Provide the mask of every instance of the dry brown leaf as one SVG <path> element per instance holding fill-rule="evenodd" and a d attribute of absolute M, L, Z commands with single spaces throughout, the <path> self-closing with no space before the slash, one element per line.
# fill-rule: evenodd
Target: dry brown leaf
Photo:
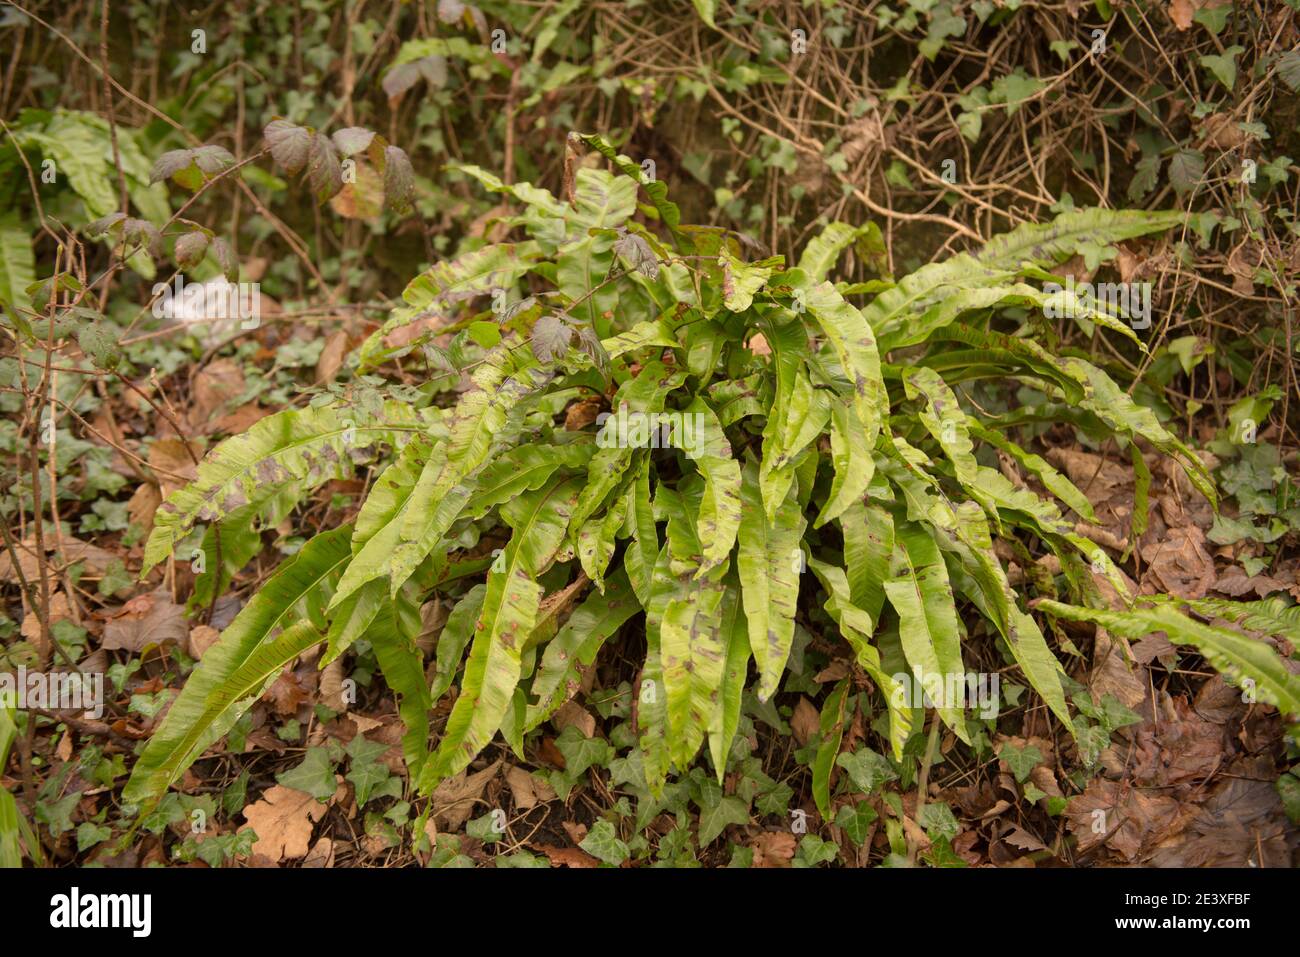
<path fill-rule="evenodd" d="M 1144 582 L 1151 581 L 1159 592 L 1192 599 L 1202 598 L 1215 583 L 1216 577 L 1213 560 L 1205 547 L 1205 534 L 1196 525 L 1185 525 L 1177 528 L 1169 528 L 1161 540 L 1142 544 L 1141 552 L 1147 566 Z"/>
<path fill-rule="evenodd" d="M 596 868 L 600 866 L 600 862 L 595 858 L 579 848 L 573 847 L 560 847 L 545 845 L 538 845 L 536 849 L 542 852 L 550 861 L 553 866 L 564 866 L 574 868 Z"/>
<path fill-rule="evenodd" d="M 316 842 L 303 860 L 302 866 L 312 868 L 327 868 L 333 866 L 334 860 L 334 844 L 331 839 L 323 837 Z"/>
<path fill-rule="evenodd" d="M 806 697 L 801 695 L 791 718 L 791 727 L 794 735 L 800 746 L 806 746 L 814 737 L 820 733 L 820 717 L 816 708 Z"/>
<path fill-rule="evenodd" d="M 1179 31 L 1186 31 L 1193 25 L 1196 6 L 1191 0 L 1171 0 L 1168 6 L 1168 13 L 1171 20 Z"/>
<path fill-rule="evenodd" d="M 795 836 L 788 832 L 764 832 L 756 837 L 749 845 L 754 851 L 752 867 L 757 868 L 788 868 L 796 850 L 797 842 Z"/>
<path fill-rule="evenodd" d="M 599 398 L 589 398 L 569 404 L 566 409 L 564 429 L 568 431 L 582 431 L 595 422 L 603 404 Z"/>
<path fill-rule="evenodd" d="M 206 652 L 220 637 L 220 631 L 208 625 L 197 625 L 189 631 L 189 654 L 200 660 Z"/>
<path fill-rule="evenodd" d="M 142 482 L 136 488 L 128 502 L 128 516 L 131 523 L 137 525 L 147 534 L 152 530 L 155 514 L 162 501 L 162 497 L 158 488 L 150 482 Z"/>
<path fill-rule="evenodd" d="M 490 781 L 496 776 L 502 764 L 500 759 L 488 767 L 473 774 L 461 773 L 441 783 L 432 795 L 432 817 L 442 832 L 455 832 L 472 815 L 475 803 L 480 797 Z"/>
<path fill-rule="evenodd" d="M 588 738 L 594 737 L 596 729 L 596 721 L 594 716 L 575 701 L 570 700 L 560 707 L 552 717 L 551 722 L 558 732 L 569 726 L 575 726 Z"/>
<path fill-rule="evenodd" d="M 1013 825 L 1009 831 L 1002 835 L 1000 839 L 1013 846 L 1028 851 L 1036 851 L 1047 850 L 1046 846 L 1038 839 L 1018 825 Z"/>
<path fill-rule="evenodd" d="M 315 375 L 317 384 L 327 383 L 333 379 L 343 364 L 349 350 L 349 337 L 346 330 L 340 329 L 329 336 L 322 350 L 315 369 Z"/>
<path fill-rule="evenodd" d="M 319 697 L 322 704 L 336 712 L 344 712 L 346 707 L 343 701 L 343 684 L 344 672 L 342 660 L 335 660 L 325 667 L 321 673 L 318 689 Z"/>
<path fill-rule="evenodd" d="M 195 375 L 188 418 L 191 424 L 200 432 L 208 432 L 213 419 L 224 410 L 225 405 L 240 396 L 245 388 L 245 380 L 241 365 L 232 359 L 216 359 L 205 366 Z"/>
<path fill-rule="evenodd" d="M 84 577 L 98 579 L 109 565 L 120 556 L 105 549 L 65 534 L 57 538 L 47 534 L 45 543 L 47 559 L 52 570 L 81 563 Z M 29 583 L 39 580 L 40 573 L 35 540 L 30 538 L 14 544 L 19 556 L 18 568 Z M 0 548 L 0 579 L 16 581 L 18 577 L 15 573 L 11 554 L 8 548 Z"/>
<path fill-rule="evenodd" d="M 310 794 L 280 785 L 275 785 L 264 793 L 261 800 L 245 808 L 243 813 L 247 823 L 240 830 L 254 830 L 258 838 L 254 845 L 255 851 L 276 862 L 303 857 L 307 854 L 313 826 L 326 812 L 326 806 L 316 801 Z"/>
<path fill-rule="evenodd" d="M 149 448 L 148 463 L 155 471 L 155 479 L 158 483 L 164 498 L 195 479 L 197 474 L 193 459 L 186 450 L 186 445 L 182 440 L 175 438 L 157 439 Z M 191 444 L 190 448 L 198 457 L 202 455 L 201 449 Z"/>
<path fill-rule="evenodd" d="M 545 781 L 524 769 L 513 765 L 506 772 L 506 783 L 510 789 L 515 807 L 521 810 L 527 810 L 541 803 L 547 803 L 556 799 L 557 795 L 553 788 Z"/>
<path fill-rule="evenodd" d="M 24 616 L 20 631 L 21 636 L 30 643 L 42 654 L 46 650 L 40 620 L 35 612 L 30 610 Z M 66 595 L 61 591 L 57 591 L 51 596 L 49 605 L 48 618 L 51 627 L 58 622 L 72 619 L 73 615 Z"/>
<path fill-rule="evenodd" d="M 210 434 L 218 433 L 229 434 L 241 434 L 269 413 L 254 401 L 243 405 L 213 422 L 209 430 Z"/>
<path fill-rule="evenodd" d="M 140 654 L 151 646 L 161 645 L 170 640 L 188 653 L 189 626 L 185 618 L 183 606 L 174 603 L 164 588 L 133 598 L 122 607 L 119 614 L 105 623 L 101 647 L 107 650 L 121 649 Z"/>
<path fill-rule="evenodd" d="M 560 824 L 574 845 L 579 845 L 587 837 L 588 829 L 586 825 L 579 822 L 565 821 Z"/>

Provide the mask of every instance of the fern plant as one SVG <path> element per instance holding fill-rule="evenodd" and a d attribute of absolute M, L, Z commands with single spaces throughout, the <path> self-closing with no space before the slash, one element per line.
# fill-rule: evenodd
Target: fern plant
<path fill-rule="evenodd" d="M 651 794 L 706 753 L 722 776 L 749 686 L 764 700 L 780 689 L 800 615 L 831 623 L 875 693 L 896 758 L 921 727 L 925 711 L 900 688 L 899 671 L 915 674 L 947 728 L 969 741 L 968 713 L 942 691 L 945 676 L 961 675 L 968 621 L 982 625 L 1065 729 L 1073 730 L 1059 658 L 1027 605 L 1034 598 L 1049 616 L 1092 620 L 1122 634 L 1161 629 L 1236 678 L 1252 677 L 1261 699 L 1300 712 L 1298 685 L 1269 646 L 1198 622 L 1169 602 L 1116 612 L 1099 599 L 1096 575 L 1132 602 L 1110 556 L 1076 532 L 1065 511 L 1093 518 L 1088 500 L 1066 477 L 1010 439 L 1007 428 L 1028 420 L 1060 421 L 1152 446 L 1179 461 L 1193 485 L 1213 502 L 1216 490 L 1198 457 L 1097 365 L 1049 345 L 1052 330 L 1033 318 L 1055 300 L 1040 285 L 1064 258 L 1176 225 L 1181 214 L 1076 210 L 899 278 L 836 284 L 827 279 L 850 245 L 872 256 L 879 232 L 832 223 L 790 267 L 779 257 L 748 261 L 732 233 L 684 225 L 664 189 L 596 136 L 580 138 L 614 169 L 577 163 L 565 198 L 467 166 L 459 170 L 515 204 L 511 242 L 482 243 L 416 277 L 389 319 L 356 353 L 360 374 L 424 360 L 421 384 L 381 399 L 362 389 L 269 417 L 211 451 L 193 482 L 162 505 L 146 549 L 146 570 L 169 557 L 207 557 L 199 592 L 218 593 L 261 546 L 259 528 L 277 524 L 318 485 L 378 461 L 384 463 L 351 523 L 319 533 L 258 590 L 199 664 L 136 764 L 124 797 L 139 804 L 154 801 L 305 651 L 323 643 L 322 667 L 367 640 L 399 702 L 411 779 L 423 795 L 463 769 L 499 734 L 521 756 L 526 736 L 572 697 L 603 646 L 624 628 L 644 634 L 646 653 L 635 688 L 638 773 Z M 992 547 L 997 538 L 1058 557 L 1062 579 L 1019 595 Z M 1031 387 L 1042 402 L 1007 415 L 989 415 L 968 399 L 973 384 L 988 379 Z M 416 644 L 422 604 L 436 597 L 452 605 L 428 673 Z M 977 445 L 1007 453 L 1051 495 L 1044 498 L 979 462 Z M 1074 302 L 1087 321 L 1133 336 L 1123 317 Z M 432 706 L 455 687 L 449 718 L 434 735 Z M 815 775 L 815 796 L 825 809 L 828 774 Z"/>

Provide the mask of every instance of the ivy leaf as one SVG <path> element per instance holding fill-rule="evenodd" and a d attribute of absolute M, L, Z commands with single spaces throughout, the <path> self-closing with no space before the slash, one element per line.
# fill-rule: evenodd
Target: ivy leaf
<path fill-rule="evenodd" d="M 997 752 L 997 757 L 1005 761 L 1017 781 L 1022 784 L 1029 779 L 1035 768 L 1043 763 L 1043 753 L 1032 744 L 1019 748 L 1014 745 L 1006 744 Z"/>
<path fill-rule="evenodd" d="M 496 823 L 497 817 L 496 812 L 492 811 L 470 821 L 466 825 L 466 832 L 467 836 L 478 839 L 485 844 L 492 844 L 501 840 L 503 836 L 502 832 L 497 829 Z"/>
<path fill-rule="evenodd" d="M 617 867 L 627 860 L 630 854 L 628 844 L 618 838 L 617 833 L 612 823 L 603 820 L 596 823 L 578 846 L 606 864 Z"/>
<path fill-rule="evenodd" d="M 358 734 L 344 749 L 351 758 L 351 766 L 346 779 L 355 785 L 358 806 L 364 806 L 376 793 L 376 789 L 385 783 L 391 776 L 389 769 L 380 759 L 388 749 L 387 745 L 370 741 Z"/>
<path fill-rule="evenodd" d="M 797 868 L 811 868 L 823 863 L 828 863 L 834 861 L 838 855 L 838 848 L 836 844 L 812 834 L 806 834 L 800 841 L 792 867 Z"/>
<path fill-rule="evenodd" d="M 864 801 L 851 805 L 843 805 L 838 811 L 834 820 L 835 824 L 843 829 L 848 836 L 856 845 L 861 846 L 870 834 L 870 826 L 878 819 L 878 814 L 870 804 Z"/>
<path fill-rule="evenodd" d="M 1200 65 L 1210 73 L 1229 91 L 1234 88 L 1237 74 L 1236 57 L 1244 51 L 1244 47 L 1235 45 L 1226 49 L 1222 55 L 1216 54 L 1202 54 L 1199 58 Z"/>
<path fill-rule="evenodd" d="M 989 97 L 990 103 L 1003 103 L 1007 115 L 1013 115 L 1022 103 L 1034 96 L 1047 85 L 1042 79 L 1028 75 L 1019 67 L 1012 73 L 998 78 L 991 85 Z"/>
<path fill-rule="evenodd" d="M 870 794 L 887 782 L 897 779 L 898 775 L 885 757 L 869 748 L 862 748 L 852 754 L 845 752 L 837 756 L 836 763 L 848 773 L 855 787 L 863 793 Z"/>
<path fill-rule="evenodd" d="M 748 823 L 749 817 L 748 805 L 738 797 L 723 795 L 719 789 L 715 789 L 716 800 L 706 799 L 699 816 L 698 840 L 701 848 L 713 842 L 728 825 L 744 825 Z"/>
<path fill-rule="evenodd" d="M 333 766 L 330 760 L 328 750 L 323 747 L 309 747 L 301 764 L 289 770 L 276 775 L 277 783 L 309 794 L 319 801 L 327 801 L 336 792 L 337 788 Z"/>
<path fill-rule="evenodd" d="M 943 839 L 950 841 L 957 836 L 961 829 L 960 825 L 949 806 L 945 802 L 926 803 L 921 811 L 918 822 L 926 831 L 928 836 L 933 840 L 937 841 Z"/>
<path fill-rule="evenodd" d="M 566 771 L 571 778 L 581 774 L 593 765 L 605 767 L 614 756 L 614 751 L 607 741 L 598 737 L 589 738 L 575 725 L 567 725 L 556 740 L 556 744 L 566 763 Z"/>

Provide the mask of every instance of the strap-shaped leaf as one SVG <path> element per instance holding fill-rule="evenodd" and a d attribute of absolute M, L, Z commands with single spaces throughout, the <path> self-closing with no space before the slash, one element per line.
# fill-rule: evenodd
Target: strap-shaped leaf
<path fill-rule="evenodd" d="M 923 397 L 924 401 L 918 416 L 921 422 L 938 443 L 953 465 L 958 481 L 967 486 L 975 486 L 977 468 L 965 416 L 955 395 L 937 372 L 927 367 L 914 367 L 903 376 L 907 398 Z"/>
<path fill-rule="evenodd" d="M 602 425 L 597 437 L 598 448 L 588 466 L 588 478 L 574 513 L 574 526 L 570 531 L 576 545 L 576 537 L 583 524 L 595 513 L 617 487 L 640 450 L 658 445 L 664 436 L 657 432 L 652 435 L 650 414 L 663 410 L 666 397 L 684 382 L 686 377 L 683 371 L 670 369 L 659 360 L 652 360 L 620 387 L 613 400 L 616 411 Z M 678 445 L 683 437 L 674 431 L 669 440 Z"/>
<path fill-rule="evenodd" d="M 647 180 L 640 166 L 626 157 L 619 154 L 603 137 L 593 134 L 580 134 L 581 140 L 589 147 L 594 149 L 607 159 L 623 174 L 638 182 L 644 188 L 660 218 L 670 231 L 676 234 L 680 223 L 680 212 L 677 206 L 669 201 L 666 185 L 660 180 Z"/>
<path fill-rule="evenodd" d="M 344 573 L 332 601 L 331 608 L 337 608 L 334 626 L 331 630 L 331 652 L 351 642 L 343 640 L 340 621 L 350 621 L 354 613 L 343 606 L 348 603 L 373 617 L 374 602 L 352 602 L 358 590 L 387 576 L 393 552 L 401 542 L 401 529 L 416 481 L 432 455 L 441 453 L 441 446 L 433 447 L 422 437 L 407 444 L 396 459 L 378 478 L 362 506 L 356 521 L 352 544 L 355 557 Z M 362 630 L 369 624 L 369 619 L 359 625 Z M 353 641 L 360 632 L 354 629 Z M 462 500 L 454 497 L 453 504 Z"/>
<path fill-rule="evenodd" d="M 1062 367 L 1069 371 L 1083 387 L 1084 397 L 1078 404 L 1092 412 L 1112 429 L 1130 437 L 1141 436 L 1161 451 L 1178 459 L 1191 483 L 1217 508 L 1217 495 L 1213 480 L 1201 459 L 1184 443 L 1162 427 L 1151 410 L 1137 403 L 1102 370 L 1084 360 L 1069 356 L 1061 362 Z"/>
<path fill-rule="evenodd" d="M 866 434 L 865 443 L 868 448 L 873 447 L 888 411 L 888 400 L 881 373 L 880 359 L 871 325 L 860 311 L 841 296 L 828 281 L 809 288 L 805 295 L 805 306 L 833 347 L 844 373 L 851 385 L 854 408 Z"/>
<path fill-rule="evenodd" d="M 827 696 L 821 709 L 819 721 L 819 738 L 812 768 L 812 787 L 814 799 L 819 813 L 824 821 L 831 821 L 830 804 L 830 777 L 841 745 L 845 715 L 844 711 L 850 679 L 845 678 L 840 681 Z"/>
<path fill-rule="evenodd" d="M 1007 269 L 1019 269 L 1024 263 L 1060 262 L 1076 254 L 1085 246 L 1105 245 L 1172 228 L 1185 221 L 1186 215 L 1182 210 L 1154 211 L 1081 208 L 1061 214 L 1049 224 L 1023 224 L 1010 232 L 993 237 L 973 257 L 981 264 Z"/>
<path fill-rule="evenodd" d="M 364 372 L 381 364 L 388 359 L 408 351 L 419 342 L 419 338 L 395 349 L 385 345 L 391 334 L 434 310 L 448 308 L 454 303 L 489 293 L 494 289 L 511 289 L 520 278 L 531 269 L 540 251 L 536 242 L 519 244 L 498 244 L 481 247 L 452 260 L 437 263 L 411 281 L 403 292 L 404 305 L 395 309 L 388 320 L 362 344 L 358 351 L 360 370 Z"/>
<path fill-rule="evenodd" d="M 719 783 L 723 780 L 727 765 L 727 759 L 739 725 L 743 689 L 746 681 L 750 652 L 747 623 L 744 615 L 742 597 L 735 575 L 728 577 L 721 615 L 721 633 L 727 645 L 721 685 L 708 731 L 710 752 Z"/>
<path fill-rule="evenodd" d="M 1300 715 L 1300 677 L 1290 672 L 1283 660 L 1268 643 L 1227 629 L 1204 624 L 1186 616 L 1167 604 L 1136 608 L 1123 612 L 1079 607 L 1044 599 L 1035 604 L 1038 609 L 1055 617 L 1093 623 L 1133 641 L 1162 630 L 1171 642 L 1194 647 L 1214 668 L 1238 685 L 1253 689 L 1259 700 L 1276 707 L 1286 715 Z"/>
<path fill-rule="evenodd" d="M 787 661 L 794 638 L 794 618 L 799 589 L 799 579 L 804 563 L 802 540 L 806 522 L 793 487 L 789 491 L 770 522 L 762 505 L 757 466 L 750 460 L 743 471 L 741 492 L 742 506 L 737 563 L 750 646 L 758 671 L 758 697 L 765 702 L 776 689 Z"/>
<path fill-rule="evenodd" d="M 545 571 L 562 541 L 576 493 L 576 480 L 549 485 L 520 497 L 501 513 L 515 530 L 501 557 L 500 566 L 489 572 L 481 611 L 463 677 L 460 694 L 452 710 L 437 751 L 429 760 L 420 778 L 420 792 L 428 794 L 441 781 L 461 771 L 487 745 L 509 709 L 521 675 L 522 651 L 536 621 L 543 588 L 535 581 Z"/>
<path fill-rule="evenodd" d="M 967 417 L 967 425 L 971 435 L 990 444 L 1011 456 L 1018 464 L 1036 477 L 1050 492 L 1087 521 L 1094 523 L 1098 521 L 1092 506 L 1084 494 L 1066 477 L 1040 456 L 1029 452 L 1007 438 L 996 430 L 985 428 L 973 417 Z"/>
<path fill-rule="evenodd" d="M 510 353 L 503 348 L 476 370 L 473 377 L 476 388 L 463 394 L 448 421 L 449 439 L 437 447 L 424 468 L 407 503 L 401 526 L 401 543 L 393 550 L 389 565 L 390 587 L 394 592 L 437 545 L 470 497 L 473 487 L 466 481 L 484 461 L 494 438 L 505 426 L 510 412 L 520 401 L 542 388 L 553 375 L 530 364 L 514 369 Z"/>
<path fill-rule="evenodd" d="M 891 562 L 895 545 L 895 529 L 892 515 L 879 505 L 857 502 L 839 517 L 844 541 L 845 567 L 852 603 L 865 610 L 873 622 L 878 621 L 885 601 L 884 582 L 891 575 Z"/>
<path fill-rule="evenodd" d="M 901 685 L 893 676 L 885 672 L 878 649 L 869 642 L 876 623 L 865 612 L 851 601 L 848 581 L 843 569 L 810 558 L 809 566 L 814 572 L 828 595 L 825 608 L 839 626 L 842 635 L 854 651 L 856 660 L 878 686 L 888 708 L 891 749 L 897 760 L 901 760 L 906 742 L 912 730 L 912 713 Z"/>
<path fill-rule="evenodd" d="M 467 510 L 470 517 L 481 518 L 492 508 L 509 501 L 524 492 L 542 487 L 557 469 L 586 469 L 596 451 L 595 444 L 584 442 L 559 445 L 544 445 L 524 444 L 508 450 L 488 462 L 477 477 L 475 492 Z"/>
<path fill-rule="evenodd" d="M 334 581 L 352 555 L 348 544 L 352 528 L 347 526 L 317 535 L 265 583 L 205 654 L 157 730 L 150 739 L 125 788 L 123 800 L 138 804 L 156 801 L 211 744 L 224 735 L 296 656 L 324 639 L 322 611 Z"/>
<path fill-rule="evenodd" d="M 670 546 L 666 544 L 660 551 L 651 573 L 646 611 L 646 632 L 647 652 L 639 685 L 634 691 L 637 695 L 636 715 L 638 732 L 638 746 L 642 756 L 643 772 L 651 793 L 657 796 L 662 792 L 670 765 L 669 749 L 667 737 L 667 697 L 665 691 L 661 647 L 661 626 L 665 609 L 673 598 L 690 588 L 690 579 L 673 573 Z"/>
<path fill-rule="evenodd" d="M 171 494 L 157 511 L 152 532 L 145 548 L 143 573 L 172 554 L 175 546 L 197 523 L 219 521 L 244 505 L 269 503 L 277 493 L 292 485 L 296 491 L 287 507 L 281 504 L 268 519 L 276 522 L 296 501 L 297 496 L 330 479 L 351 476 L 353 460 L 365 449 L 383 442 L 398 446 L 423 427 L 416 413 L 407 405 L 389 401 L 375 418 L 365 416 L 361 410 L 332 405 L 289 410 L 262 418 L 245 433 L 222 442 L 200 464 L 195 481 Z"/>
<path fill-rule="evenodd" d="M 1285 637 L 1294 647 L 1300 648 L 1300 605 L 1288 605 L 1282 598 L 1272 597 L 1263 600 L 1244 602 L 1215 599 L 1184 600 L 1184 604 L 1203 616 L 1225 618 L 1251 630 Z"/>
<path fill-rule="evenodd" d="M 581 684 L 583 672 L 593 664 L 601 646 L 629 619 L 642 609 L 622 568 L 607 577 L 604 593 L 592 592 L 574 611 L 545 648 L 539 670 L 531 685 L 530 692 L 537 702 L 528 704 L 524 724 L 524 731 L 532 730 L 547 719 L 577 692 Z"/>
<path fill-rule="evenodd" d="M 428 754 L 429 716 L 433 703 L 425 676 L 423 656 L 415 643 L 421 627 L 419 605 L 413 599 L 409 589 L 403 589 L 394 601 L 385 599 L 383 607 L 364 635 L 372 646 L 386 683 L 398 696 L 398 712 L 406 729 L 402 739 L 403 752 L 411 780 L 418 780 Z"/>
<path fill-rule="evenodd" d="M 856 243 L 863 242 L 869 247 L 883 245 L 883 239 L 879 226 L 874 223 L 868 223 L 861 226 L 854 226 L 841 222 L 831 222 L 816 236 L 808 242 L 800 256 L 797 266 L 813 282 L 820 282 L 826 279 L 844 251 Z"/>
<path fill-rule="evenodd" d="M 695 463 L 704 479 L 704 486 L 698 518 L 698 532 L 702 559 L 696 572 L 696 578 L 704 577 L 726 561 L 736 541 L 741 519 L 741 466 L 731 455 L 731 448 L 713 411 L 702 398 L 696 397 L 684 411 L 695 421 L 695 440 L 683 451 Z"/>
<path fill-rule="evenodd" d="M 670 759 L 681 769 L 686 769 L 699 749 L 715 712 L 718 693 L 723 683 L 730 634 L 724 634 L 722 611 L 725 586 L 714 577 L 694 578 L 680 576 L 678 587 L 665 604 L 659 630 L 659 638 L 662 674 L 667 702 L 667 727 Z"/>
<path fill-rule="evenodd" d="M 840 517 L 855 504 L 862 502 L 876 468 L 871 448 L 867 443 L 866 431 L 853 406 L 842 399 L 836 398 L 830 404 L 830 441 L 833 476 L 830 492 L 813 526 L 819 528 L 827 522 Z"/>
<path fill-rule="evenodd" d="M 436 702 L 448 691 L 460 665 L 462 657 L 473 636 L 475 626 L 479 619 L 485 597 L 486 585 L 479 583 L 462 596 L 450 613 L 438 638 L 435 654 L 436 672 L 430 688 L 431 699 Z"/>
<path fill-rule="evenodd" d="M 584 524 L 578 535 L 577 556 L 584 571 L 592 580 L 600 591 L 604 591 L 604 573 L 613 555 L 617 533 L 625 522 L 628 503 L 625 493 L 614 496 L 609 508 L 604 515 L 590 520 Z"/>
<path fill-rule="evenodd" d="M 797 371 L 789 394 L 778 392 L 765 429 L 759 479 L 765 509 L 770 519 L 784 500 L 794 478 L 796 458 L 823 433 L 831 415 L 831 395 L 827 390 L 815 389 L 807 375 Z"/>
<path fill-rule="evenodd" d="M 913 522 L 899 526 L 897 556 L 903 564 L 902 575 L 883 583 L 883 587 L 900 620 L 899 633 L 904 654 L 915 675 L 943 721 L 964 741 L 969 742 L 962 713 L 964 700 L 953 700 L 965 686 L 965 670 L 960 651 L 960 635 L 954 596 L 945 564 L 935 541 L 925 529 Z"/>
<path fill-rule="evenodd" d="M 644 607 L 649 603 L 651 580 L 660 551 L 660 547 L 650 495 L 650 459 L 645 457 L 627 491 L 628 504 L 625 521 L 625 530 L 630 539 L 624 554 L 624 564 L 631 585 L 639 603 Z"/>

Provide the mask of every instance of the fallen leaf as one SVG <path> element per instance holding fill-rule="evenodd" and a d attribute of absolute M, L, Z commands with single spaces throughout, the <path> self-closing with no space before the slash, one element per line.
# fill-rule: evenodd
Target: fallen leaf
<path fill-rule="evenodd" d="M 224 409 L 225 405 L 241 395 L 245 388 L 245 380 L 241 365 L 230 359 L 218 359 L 205 366 L 195 375 L 188 418 L 197 431 L 208 433 L 213 418 Z"/>
<path fill-rule="evenodd" d="M 317 384 L 322 384 L 332 381 L 344 362 L 349 350 L 349 337 L 346 330 L 340 328 L 328 337 L 316 365 L 315 375 Z"/>
<path fill-rule="evenodd" d="M 155 477 L 164 498 L 195 479 L 197 474 L 193 458 L 186 450 L 186 443 L 177 438 L 157 439 L 150 447 L 147 464 L 155 471 Z M 190 448 L 197 456 L 201 457 L 201 450 L 191 443 Z"/>
<path fill-rule="evenodd" d="M 542 852 L 550 861 L 552 865 L 576 868 L 595 868 L 600 866 L 600 862 L 595 858 L 579 848 L 573 847 L 560 847 L 545 845 L 539 845 L 535 848 Z"/>
<path fill-rule="evenodd" d="M 1196 7 L 1192 0 L 1171 0 L 1167 9 L 1171 20 L 1179 31 L 1187 31 L 1193 24 Z"/>
<path fill-rule="evenodd" d="M 795 853 L 797 844 L 794 834 L 787 832 L 764 832 L 756 837 L 749 845 L 754 851 L 752 867 L 757 868 L 788 868 Z"/>
<path fill-rule="evenodd" d="M 197 625 L 189 631 L 189 654 L 200 661 L 206 652 L 218 639 L 221 633 L 216 629 L 208 625 Z"/>
<path fill-rule="evenodd" d="M 330 838 L 321 837 L 311 849 L 303 860 L 302 867 L 325 868 L 333 866 L 334 860 L 334 843 Z"/>
<path fill-rule="evenodd" d="M 557 796 L 554 790 L 546 781 L 522 768 L 513 766 L 506 770 L 506 782 L 511 791 L 514 806 L 520 810 L 527 810 L 539 804 L 555 800 Z"/>
<path fill-rule="evenodd" d="M 152 530 L 155 514 L 162 501 L 162 496 L 158 488 L 150 482 L 142 482 L 136 488 L 128 502 L 128 515 L 130 523 L 139 526 L 146 534 Z"/>
<path fill-rule="evenodd" d="M 188 653 L 189 626 L 185 618 L 183 606 L 174 603 L 164 588 L 132 598 L 122 607 L 118 615 L 105 623 L 101 647 L 107 650 L 125 650 L 135 653 L 141 653 L 151 646 L 160 646 L 170 640 Z"/>
<path fill-rule="evenodd" d="M 551 720 L 557 731 L 562 731 L 570 725 L 575 726 L 588 738 L 594 737 L 596 729 L 596 721 L 593 715 L 575 701 L 569 700 L 556 711 Z"/>
<path fill-rule="evenodd" d="M 473 813 L 475 804 L 488 784 L 497 774 L 502 764 L 500 759 L 488 767 L 473 774 L 462 772 L 440 784 L 435 790 L 431 798 L 432 812 L 431 816 L 441 831 L 450 833 L 458 830 Z"/>
<path fill-rule="evenodd" d="M 247 822 L 240 830 L 254 830 L 258 836 L 254 846 L 257 852 L 276 862 L 304 857 L 308 852 L 313 825 L 326 813 L 327 808 L 307 793 L 276 784 L 266 791 L 258 802 L 245 808 L 244 815 Z"/>
<path fill-rule="evenodd" d="M 801 696 L 795 708 L 790 722 L 793 733 L 800 746 L 806 746 L 811 739 L 820 733 L 820 718 L 819 713 L 806 696 Z"/>

